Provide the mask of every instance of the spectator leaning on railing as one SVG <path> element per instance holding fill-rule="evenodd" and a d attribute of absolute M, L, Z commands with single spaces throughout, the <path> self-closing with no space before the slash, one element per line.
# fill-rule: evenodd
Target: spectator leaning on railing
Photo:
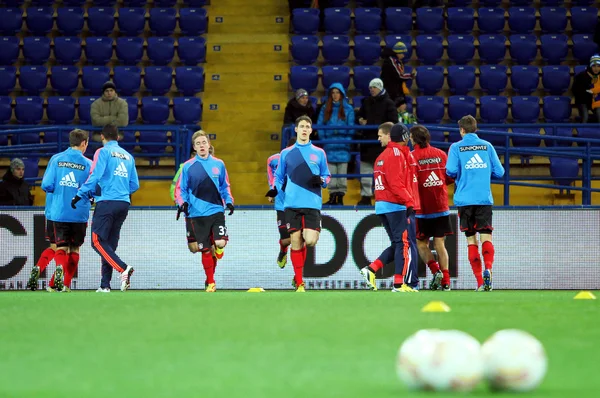
<path fill-rule="evenodd" d="M 24 180 L 25 164 L 21 159 L 15 158 L 10 162 L 10 166 L 0 181 L 0 206 L 33 206 L 33 197 L 30 192 L 30 185 Z"/>
<path fill-rule="evenodd" d="M 90 109 L 92 124 L 94 126 L 99 126 L 103 127 L 109 124 L 114 124 L 118 127 L 123 127 L 129 125 L 128 105 L 126 101 L 118 97 L 115 84 L 111 81 L 109 81 L 103 84 L 102 92 L 103 92 L 102 96 L 93 102 Z"/>

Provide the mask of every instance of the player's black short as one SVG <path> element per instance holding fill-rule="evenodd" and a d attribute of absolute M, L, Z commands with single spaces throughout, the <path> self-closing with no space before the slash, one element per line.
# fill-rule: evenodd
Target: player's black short
<path fill-rule="evenodd" d="M 46 219 L 46 232 L 45 236 L 46 240 L 50 242 L 51 244 L 55 244 L 56 240 L 54 232 L 54 222 L 50 220 Z"/>
<path fill-rule="evenodd" d="M 196 238 L 194 234 L 192 225 L 191 220 L 191 219 L 187 217 L 185 218 L 186 232 L 187 241 L 188 243 L 192 243 L 196 242 Z"/>
<path fill-rule="evenodd" d="M 227 229 L 225 225 L 225 219 L 223 211 L 212 215 L 190 218 L 194 237 L 198 243 L 199 250 L 210 250 L 211 247 L 214 241 L 219 240 L 228 240 Z"/>
<path fill-rule="evenodd" d="M 80 223 L 78 222 L 54 222 L 53 226 L 55 237 L 55 242 L 57 247 L 72 246 L 80 247 L 84 244 L 87 228 L 87 222 Z"/>
<path fill-rule="evenodd" d="M 492 233 L 493 229 L 492 224 L 492 205 L 472 205 L 470 206 L 466 206 L 458 207 L 458 215 L 460 219 L 460 230 L 465 233 L 466 236 L 472 236 L 478 233 Z"/>
<path fill-rule="evenodd" d="M 287 230 L 287 225 L 285 217 L 285 212 L 283 211 L 278 211 L 280 210 L 276 211 L 277 215 L 277 222 L 278 230 L 280 235 L 280 239 L 282 240 L 290 238 L 290 235 L 288 229 Z"/>
<path fill-rule="evenodd" d="M 416 236 L 418 240 L 428 240 L 432 237 L 437 238 L 445 237 L 445 236 L 453 234 L 453 230 L 450 219 L 449 215 L 442 216 L 433 218 L 417 218 L 416 229 Z"/>
<path fill-rule="evenodd" d="M 285 218 L 287 225 L 288 232 L 292 233 L 293 232 L 305 229 L 310 229 L 320 231 L 321 229 L 321 215 L 319 210 L 306 208 L 285 208 Z"/>

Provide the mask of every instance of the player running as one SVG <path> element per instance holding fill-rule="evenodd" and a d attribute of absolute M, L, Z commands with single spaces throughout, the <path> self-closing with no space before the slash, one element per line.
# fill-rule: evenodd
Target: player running
<path fill-rule="evenodd" d="M 447 175 L 455 179 L 456 184 L 454 196 L 454 203 L 458 208 L 458 215 L 460 219 L 460 230 L 465 233 L 468 244 L 468 257 L 477 282 L 477 291 L 492 291 L 492 270 L 494 259 L 494 247 L 492 243 L 492 212 L 493 198 L 491 190 L 491 177 L 501 178 L 505 171 L 493 146 L 487 141 L 480 139 L 477 135 L 477 122 L 473 116 L 467 115 L 460 119 L 458 123 L 462 140 L 451 145 L 449 152 L 446 168 Z M 476 233 L 479 233 L 485 267 L 483 272 Z"/>
<path fill-rule="evenodd" d="M 411 153 L 416 162 L 419 195 L 421 208 L 416 210 L 417 227 L 416 232 L 418 251 L 420 256 L 429 268 L 433 276 L 429 286 L 432 291 L 441 288 L 445 291 L 450 291 L 449 258 L 445 245 L 445 236 L 453 234 L 450 218 L 448 199 L 447 186 L 455 181 L 446 175 L 445 171 L 447 159 L 446 153 L 441 150 L 430 145 L 430 133 L 426 127 L 418 125 L 410 128 L 410 138 L 414 148 Z M 429 245 L 429 238 L 433 238 L 434 247 L 438 255 L 439 263 L 435 260 Z"/>
<path fill-rule="evenodd" d="M 204 131 L 200 130 L 193 134 L 192 139 L 193 147 L 196 151 L 197 155 L 184 164 L 179 182 L 179 193 L 175 197 L 179 206 L 178 212 L 183 212 L 190 221 L 192 230 L 199 249 L 202 253 L 202 262 L 206 275 L 205 288 L 206 292 L 216 292 L 216 283 L 214 278 L 215 264 L 211 252 L 211 246 L 214 242 L 216 255 L 221 257 L 228 240 L 223 204 L 229 211 L 229 216 L 234 213 L 234 201 L 231 193 L 228 175 L 223 161 L 209 154 L 210 142 L 208 135 Z"/>
<path fill-rule="evenodd" d="M 291 259 L 294 270 L 294 278 L 291 285 L 299 292 L 305 292 L 305 284 L 303 280 L 303 270 L 306 259 L 306 247 L 313 247 L 317 244 L 321 228 L 321 218 L 322 198 L 321 189 L 326 187 L 330 180 L 330 174 L 327 164 L 327 159 L 324 151 L 311 143 L 312 123 L 310 117 L 302 116 L 295 120 L 295 131 L 298 139 L 294 145 L 283 150 L 280 155 L 279 164 L 275 174 L 275 187 L 267 192 L 267 197 L 275 198 L 281 190 L 286 192 L 283 205 L 286 223 L 291 239 Z"/>

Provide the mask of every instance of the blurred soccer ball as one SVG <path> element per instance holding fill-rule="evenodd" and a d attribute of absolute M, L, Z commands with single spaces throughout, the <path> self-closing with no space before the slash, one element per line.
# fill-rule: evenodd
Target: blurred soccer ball
<path fill-rule="evenodd" d="M 427 366 L 433 356 L 436 345 L 437 337 L 440 331 L 436 329 L 428 329 L 426 330 L 421 330 L 410 336 L 404 341 L 399 350 L 396 363 L 396 372 L 401 381 L 410 389 L 421 389 L 425 387 L 423 376 L 427 371 Z"/>
<path fill-rule="evenodd" d="M 482 345 L 482 352 L 485 365 L 485 376 L 491 385 L 492 389 L 523 392 L 532 390 L 539 386 L 547 372 L 547 356 L 541 343 L 532 335 L 524 331 L 513 329 L 507 329 L 496 332 Z"/>

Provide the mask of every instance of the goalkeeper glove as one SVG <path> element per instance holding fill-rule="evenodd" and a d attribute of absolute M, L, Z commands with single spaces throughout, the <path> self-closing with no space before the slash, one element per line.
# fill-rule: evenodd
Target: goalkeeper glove
<path fill-rule="evenodd" d="M 266 194 L 265 197 L 269 197 L 273 198 L 277 196 L 278 192 L 276 187 L 273 187 L 275 188 L 269 190 Z"/>
<path fill-rule="evenodd" d="M 232 203 L 228 203 L 227 202 L 226 207 L 229 211 L 228 215 L 231 216 L 234 212 L 235 209 Z"/>
<path fill-rule="evenodd" d="M 321 187 L 323 183 L 323 179 L 318 175 L 313 175 L 310 180 L 311 185 L 314 187 Z"/>
<path fill-rule="evenodd" d="M 74 209 L 76 209 L 76 206 L 77 202 L 81 200 L 81 197 L 77 196 L 76 196 L 72 199 L 71 203 L 71 207 Z"/>
<path fill-rule="evenodd" d="M 179 220 L 181 213 L 184 213 L 186 217 L 189 216 L 188 206 L 189 207 L 187 201 L 180 206 L 178 206 L 177 217 L 176 215 L 176 220 Z"/>

